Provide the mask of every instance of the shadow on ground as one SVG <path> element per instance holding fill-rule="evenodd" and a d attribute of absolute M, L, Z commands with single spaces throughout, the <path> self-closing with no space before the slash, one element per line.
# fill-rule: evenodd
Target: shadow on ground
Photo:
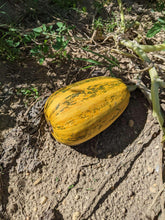
<path fill-rule="evenodd" d="M 100 134 L 91 140 L 87 141 L 87 142 L 77 146 L 73 147 L 75 150 L 83 154 L 85 154 L 89 156 L 101 158 L 107 158 L 108 155 L 114 156 L 120 153 L 137 138 L 140 133 L 143 129 L 146 122 L 147 114 L 147 103 L 141 92 L 137 91 L 133 93 L 132 93 L 129 105 L 123 114 L 108 128 Z"/>

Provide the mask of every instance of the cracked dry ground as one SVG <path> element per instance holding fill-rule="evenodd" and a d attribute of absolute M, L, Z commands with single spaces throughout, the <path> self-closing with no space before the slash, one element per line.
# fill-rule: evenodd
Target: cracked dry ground
<path fill-rule="evenodd" d="M 155 196 L 160 192 L 160 179 L 159 175 L 160 165 L 160 145 L 161 135 L 159 126 L 153 117 L 152 112 L 143 94 L 138 90 L 132 93 L 129 105 L 123 114 L 107 129 L 96 137 L 89 141 L 76 147 L 71 147 L 60 144 L 54 140 L 51 136 L 43 116 L 43 106 L 47 96 L 56 89 L 70 83 L 65 75 L 69 72 L 73 74 L 71 81 L 79 80 L 88 76 L 85 74 L 77 77 L 77 72 L 82 65 L 75 64 L 71 69 L 69 65 L 65 64 L 52 70 L 49 66 L 43 66 L 37 65 L 33 60 L 27 60 L 20 63 L 13 64 L 0 61 L 0 72 L 1 76 L 0 93 L 0 103 L 1 107 L 0 112 L 0 139 L 2 144 L 0 148 L 0 220 L 76 220 L 80 219 L 97 220 L 132 220 L 159 219 L 160 205 L 160 198 L 154 201 Z M 144 67 L 138 62 L 133 62 L 126 58 L 122 58 L 116 55 L 120 62 L 123 71 L 126 76 L 130 70 Z M 34 101 L 31 97 L 27 97 L 19 93 L 20 88 L 28 88 L 29 86 L 38 88 L 39 94 L 41 99 Z M 142 6 L 141 8 L 143 15 L 139 14 L 140 21 L 144 24 L 152 20 L 148 10 L 144 11 Z M 131 16 L 136 20 L 139 7 L 138 3 L 132 2 L 131 7 L 136 6 Z M 151 43 L 158 43 L 162 42 L 164 38 L 164 34 L 160 33 Z M 110 51 L 110 47 L 114 45 L 114 42 L 108 42 L 108 46 L 103 45 L 101 49 Z M 78 55 L 82 52 L 77 44 L 73 51 Z M 161 60 L 158 65 L 164 65 Z M 27 112 L 27 106 L 32 106 Z M 142 26 L 142 33 L 145 31 Z"/>
<path fill-rule="evenodd" d="M 20 101 L 22 97 L 16 92 L 20 85 L 25 86 L 28 81 L 28 84 L 40 88 L 41 94 L 48 94 L 51 83 L 49 82 L 48 69 L 39 66 L 30 62 L 21 66 L 9 65 L 2 61 L 0 66 L 2 75 L 2 80 L 7 84 L 1 85 L 4 97 L 1 110 L 1 136 L 2 144 L 1 151 L 2 155 L 1 160 L 1 180 L 0 215 L 1 219 L 21 220 L 50 219 L 62 219 L 66 220 L 87 219 L 95 220 L 118 219 L 147 219 L 147 215 L 152 217 L 158 215 L 160 209 L 159 198 L 156 205 L 151 207 L 154 197 L 159 191 L 159 168 L 160 134 L 159 126 L 153 118 L 152 113 L 142 93 L 138 91 L 133 92 L 127 109 L 115 123 L 95 138 L 85 143 L 75 147 L 70 147 L 56 142 L 51 136 L 41 111 L 46 98 L 45 97 L 35 102 L 31 109 L 25 115 L 25 100 Z M 33 73 L 29 76 L 29 72 Z"/>

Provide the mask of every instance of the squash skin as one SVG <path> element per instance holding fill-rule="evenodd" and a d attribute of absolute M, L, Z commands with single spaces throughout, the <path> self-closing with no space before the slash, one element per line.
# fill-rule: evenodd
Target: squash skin
<path fill-rule="evenodd" d="M 95 77 L 80 81 L 60 89 L 54 92 L 47 100 L 44 108 L 44 112 L 47 123 L 52 126 L 52 134 L 56 140 L 67 145 L 72 146 L 80 144 L 90 139 L 98 134 L 104 130 L 112 124 L 123 112 L 126 108 L 129 102 L 130 94 L 128 90 L 126 85 L 118 78 L 106 77 Z"/>

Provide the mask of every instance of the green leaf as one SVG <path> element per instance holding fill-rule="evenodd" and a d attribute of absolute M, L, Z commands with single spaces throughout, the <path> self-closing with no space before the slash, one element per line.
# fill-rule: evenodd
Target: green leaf
<path fill-rule="evenodd" d="M 96 65 L 104 65 L 100 62 L 92 59 L 84 58 L 76 58 L 76 59 L 88 62 L 92 63 Z"/>
<path fill-rule="evenodd" d="M 147 32 L 147 37 L 150 38 L 155 36 L 155 35 L 161 31 L 162 27 L 163 26 L 159 23 L 155 23 L 153 27 Z"/>
<path fill-rule="evenodd" d="M 44 57 L 39 59 L 39 64 L 42 65 L 45 59 Z"/>
<path fill-rule="evenodd" d="M 68 189 L 71 189 L 75 186 L 73 184 L 69 186 Z"/>
<path fill-rule="evenodd" d="M 165 30 L 165 25 L 163 25 L 162 28 L 162 30 Z"/>
<path fill-rule="evenodd" d="M 43 48 L 43 51 L 46 55 L 48 52 L 49 48 L 46 44 Z"/>
<path fill-rule="evenodd" d="M 49 31 L 51 31 L 53 27 L 53 25 L 51 25 L 48 27 Z"/>
<path fill-rule="evenodd" d="M 35 47 L 31 49 L 30 52 L 31 54 L 35 56 L 36 55 L 38 55 L 40 51 L 39 52 L 40 48 L 39 47 Z"/>
<path fill-rule="evenodd" d="M 9 31 L 16 32 L 18 30 L 15 28 L 9 28 Z"/>
<path fill-rule="evenodd" d="M 43 24 L 42 27 L 43 31 L 45 31 L 46 33 L 47 28 L 45 24 Z"/>
<path fill-rule="evenodd" d="M 61 22 L 58 22 L 56 23 L 59 28 L 61 28 L 65 25 Z"/>
<path fill-rule="evenodd" d="M 88 188 L 85 190 L 90 191 L 96 191 L 92 188 Z"/>
<path fill-rule="evenodd" d="M 30 35 L 24 35 L 23 42 L 26 43 L 27 42 L 31 42 L 32 39 Z"/>
<path fill-rule="evenodd" d="M 158 21 L 163 24 L 165 24 L 165 18 L 163 19 L 159 18 Z"/>
<path fill-rule="evenodd" d="M 6 41 L 8 45 L 8 46 L 13 47 L 18 47 L 20 44 L 20 42 L 14 42 L 14 40 L 10 39 L 6 39 Z"/>
<path fill-rule="evenodd" d="M 0 6 L 0 9 L 4 7 L 7 3 L 6 1 L 5 3 Z"/>
<path fill-rule="evenodd" d="M 5 14 L 6 16 L 6 12 L 4 11 L 0 11 L 0 14 Z"/>
<path fill-rule="evenodd" d="M 111 59 L 108 57 L 104 55 L 102 55 L 91 50 L 84 48 L 83 47 L 84 50 L 89 52 L 93 53 L 93 54 L 105 59 L 106 60 L 110 63 L 116 65 L 114 66 L 118 66 L 118 62 L 116 58 L 110 54 L 108 55 L 112 57 L 112 59 Z"/>
<path fill-rule="evenodd" d="M 63 35 L 62 37 L 56 37 L 56 43 L 53 45 L 51 46 L 56 50 L 58 50 L 63 49 L 67 46 L 69 41 L 64 39 Z"/>
<path fill-rule="evenodd" d="M 86 66 L 81 68 L 82 69 L 87 69 L 93 67 L 95 65 L 90 65 Z"/>
<path fill-rule="evenodd" d="M 43 28 L 41 27 L 36 27 L 38 28 L 34 28 L 33 31 L 37 33 L 41 33 L 43 30 Z"/>
<path fill-rule="evenodd" d="M 18 47 L 20 44 L 20 42 L 15 42 L 14 45 L 14 47 Z"/>

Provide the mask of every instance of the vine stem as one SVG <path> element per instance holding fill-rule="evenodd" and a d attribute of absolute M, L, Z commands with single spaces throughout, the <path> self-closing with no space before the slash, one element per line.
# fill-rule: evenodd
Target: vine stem
<path fill-rule="evenodd" d="M 124 34 L 125 30 L 125 22 L 123 9 L 122 2 L 121 0 L 117 0 L 118 2 L 120 12 L 121 20 L 121 30 Z"/>
<path fill-rule="evenodd" d="M 165 42 L 164 44 L 154 45 L 141 45 L 141 49 L 145 52 L 148 53 L 146 52 L 151 52 L 160 51 L 164 49 L 165 49 Z"/>
<path fill-rule="evenodd" d="M 122 39 L 120 39 L 120 43 L 125 46 L 133 50 L 140 58 L 142 60 L 147 64 L 151 66 L 149 69 L 149 73 L 151 81 L 151 98 L 153 109 L 153 116 L 157 118 L 158 121 L 163 132 L 162 142 L 163 141 L 165 141 L 165 135 L 164 116 L 160 106 L 159 93 L 159 87 L 162 86 L 164 87 L 165 83 L 159 78 L 158 74 L 154 65 L 147 55 L 145 51 L 149 51 L 148 52 L 152 51 L 156 48 L 160 50 L 165 47 L 164 46 L 165 44 L 158 45 L 152 45 L 154 46 L 148 45 L 141 45 L 136 42 L 137 41 L 133 41 Z M 163 47 L 161 46 L 163 45 Z"/>

